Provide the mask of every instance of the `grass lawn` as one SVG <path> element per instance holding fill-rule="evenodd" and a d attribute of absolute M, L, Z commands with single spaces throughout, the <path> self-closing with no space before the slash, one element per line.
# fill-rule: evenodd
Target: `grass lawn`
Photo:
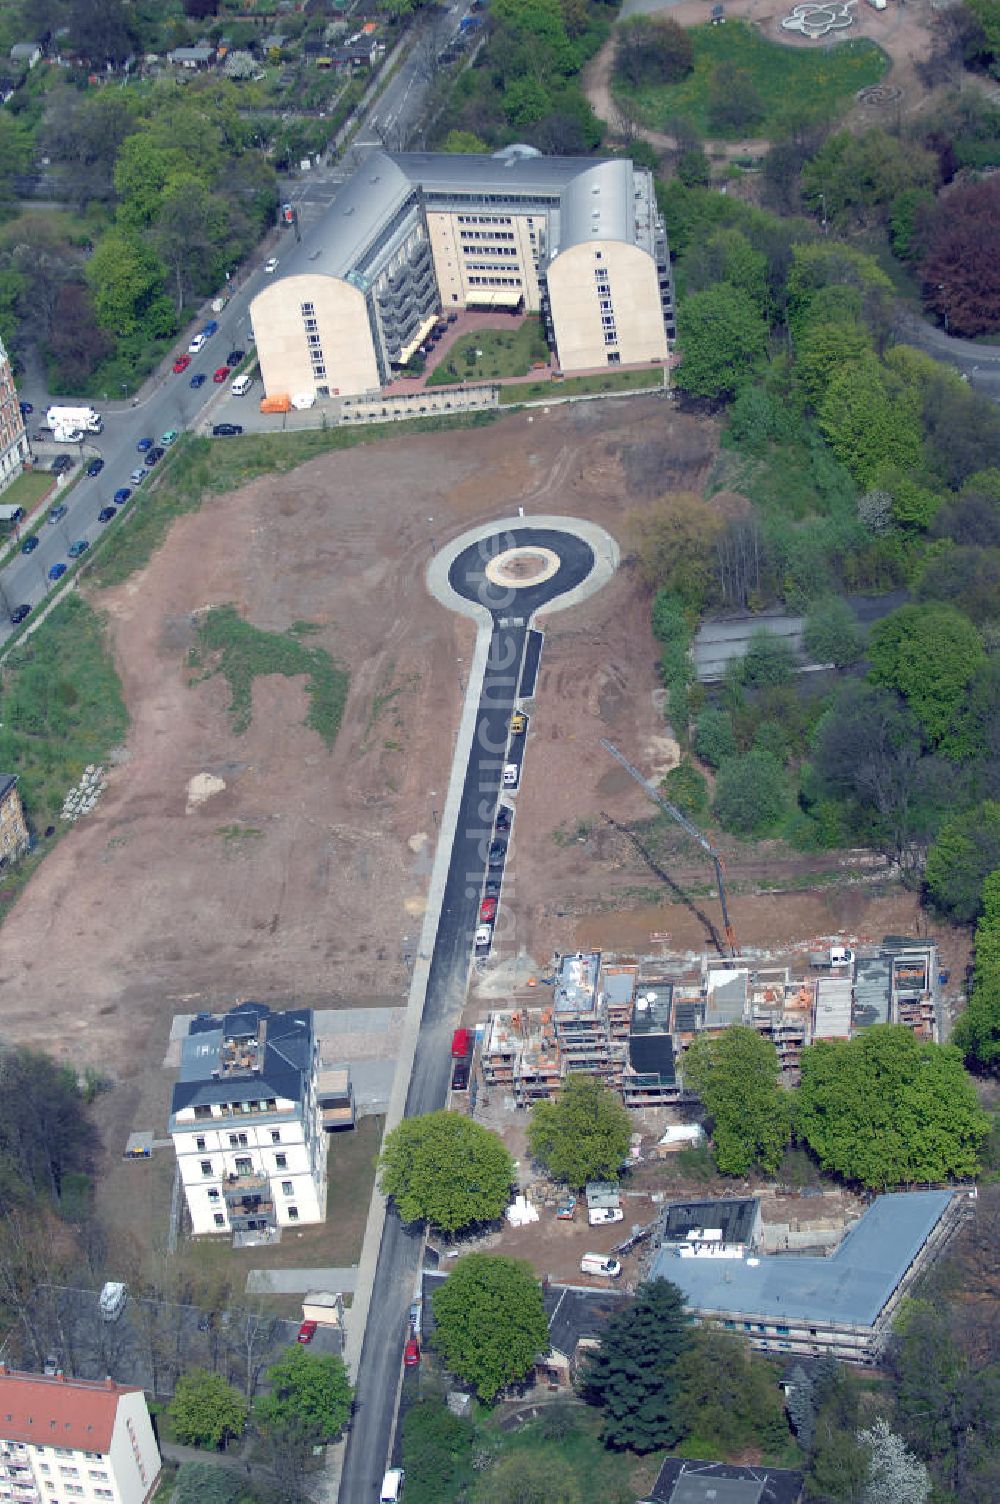
<path fill-rule="evenodd" d="M 252 711 L 252 689 L 254 677 L 275 673 L 290 677 L 306 675 L 310 708 L 305 722 L 320 734 L 329 747 L 333 745 L 340 725 L 350 677 L 325 649 L 306 647 L 293 627 L 287 635 L 265 631 L 244 620 L 230 604 L 211 609 L 199 619 L 198 644 L 189 657 L 190 667 L 203 669 L 199 681 L 220 672 L 229 684 L 231 694 L 230 711 L 234 730 L 240 733 L 249 728 Z"/>
<path fill-rule="evenodd" d="M 606 373 L 569 378 L 557 383 L 549 379 L 500 388 L 500 405 L 510 405 L 547 399 L 555 400 L 574 395 L 612 393 L 663 386 L 662 366 L 646 369 L 610 370 Z"/>
<path fill-rule="evenodd" d="M 789 116 L 804 111 L 832 116 L 858 89 L 881 80 L 890 62 L 878 45 L 861 38 L 807 51 L 770 42 L 743 21 L 730 20 L 723 26 L 704 25 L 689 30 L 694 52 L 694 71 L 680 83 L 671 85 L 649 85 L 633 90 L 616 87 L 616 92 L 633 104 L 643 125 L 660 130 L 668 129 L 671 119 L 684 118 L 703 136 L 735 139 L 772 136 Z M 747 72 L 760 98 L 763 110 L 760 118 L 740 128 L 712 129 L 709 117 L 710 83 L 715 67 L 729 63 Z"/>
<path fill-rule="evenodd" d="M 432 371 L 427 380 L 427 386 L 437 386 L 527 375 L 534 362 L 548 362 L 549 352 L 537 316 L 529 316 L 515 329 L 482 329 L 461 337 L 444 360 Z"/>
<path fill-rule="evenodd" d="M 55 478 L 50 472 L 38 469 L 23 472 L 0 494 L 0 501 L 5 506 L 21 506 L 29 513 L 55 486 Z"/>

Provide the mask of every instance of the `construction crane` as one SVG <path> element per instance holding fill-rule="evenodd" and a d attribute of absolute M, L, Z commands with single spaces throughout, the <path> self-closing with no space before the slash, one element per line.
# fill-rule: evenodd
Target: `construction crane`
<path fill-rule="evenodd" d="M 726 939 L 731 955 L 735 957 L 738 953 L 736 938 L 729 916 L 725 888 L 725 868 L 723 859 L 701 831 L 685 816 L 681 810 L 664 798 L 654 784 L 642 775 L 610 741 L 602 738 L 601 744 L 645 791 L 651 799 L 665 811 L 706 853 L 714 862 Z"/>

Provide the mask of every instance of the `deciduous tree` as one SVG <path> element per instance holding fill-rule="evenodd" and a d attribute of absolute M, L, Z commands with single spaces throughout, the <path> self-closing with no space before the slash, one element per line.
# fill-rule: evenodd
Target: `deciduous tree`
<path fill-rule="evenodd" d="M 627 1157 L 632 1125 L 618 1095 L 602 1085 L 595 1077 L 572 1072 L 567 1076 L 557 1099 L 536 1102 L 528 1127 L 528 1146 L 533 1157 L 541 1162 L 554 1178 L 578 1189 L 592 1179 L 616 1179 Z"/>
<path fill-rule="evenodd" d="M 840 668 L 851 666 L 859 660 L 863 651 L 864 639 L 856 617 L 848 604 L 841 597 L 831 596 L 817 602 L 807 615 L 804 631 L 804 644 L 809 657 L 816 663 L 831 663 Z"/>
<path fill-rule="evenodd" d="M 693 1331 L 689 1345 L 677 1360 L 675 1416 L 684 1433 L 727 1455 L 739 1454 L 751 1447 L 769 1452 L 781 1450 L 788 1442 L 789 1430 L 772 1369 L 766 1360 L 752 1353 L 744 1338 L 709 1327 Z"/>
<path fill-rule="evenodd" d="M 678 337 L 682 359 L 675 375 L 676 385 L 693 395 L 712 398 L 731 397 L 748 381 L 762 362 L 766 352 L 767 326 L 761 314 L 747 293 L 725 282 L 683 298 L 678 309 Z"/>
<path fill-rule="evenodd" d="M 770 752 L 755 749 L 725 761 L 719 771 L 713 808 L 716 817 L 725 829 L 746 838 L 773 828 L 781 819 L 788 807 L 789 789 L 783 768 Z"/>
<path fill-rule="evenodd" d="M 949 605 L 904 606 L 875 624 L 869 638 L 870 676 L 872 682 L 901 692 L 932 743 L 941 742 L 951 729 L 968 687 L 984 657 L 980 635 L 967 617 Z"/>
<path fill-rule="evenodd" d="M 542 1301 L 541 1287 L 530 1266 L 523 1261 L 484 1254 L 471 1254 L 457 1260 L 446 1281 L 432 1295 L 434 1322 L 433 1345 L 450 1371 L 474 1387 L 481 1400 L 490 1404 L 505 1387 L 522 1379 L 549 1349 L 548 1325 Z"/>
<path fill-rule="evenodd" d="M 178 1378 L 169 1408 L 169 1416 L 178 1440 L 184 1444 L 218 1449 L 243 1434 L 247 1416 L 247 1406 L 241 1394 L 221 1376 L 202 1369 L 192 1369 Z"/>
<path fill-rule="evenodd" d="M 643 1453 L 676 1444 L 684 1432 L 677 1414 L 678 1362 L 691 1337 L 682 1294 L 675 1285 L 661 1278 L 639 1285 L 634 1303 L 611 1319 L 604 1331 L 599 1351 L 588 1360 L 579 1380 L 583 1397 L 603 1410 L 602 1434 L 607 1446 Z"/>
<path fill-rule="evenodd" d="M 896 1504 L 925 1504 L 931 1492 L 931 1480 L 926 1466 L 910 1452 L 902 1438 L 892 1432 L 886 1420 L 880 1417 L 873 1424 L 871 1428 L 858 1433 L 858 1440 L 870 1455 L 862 1504 L 880 1504 L 890 1499 Z"/>
<path fill-rule="evenodd" d="M 994 177 L 955 186 L 940 198 L 934 216 L 927 254 L 921 266 L 925 307 L 945 319 L 951 332 L 968 337 L 996 331 L 1000 326 L 1000 183 Z"/>
<path fill-rule="evenodd" d="M 285 1356 L 267 1369 L 268 1391 L 257 1400 L 254 1411 L 255 1421 L 262 1431 L 291 1427 L 300 1429 L 308 1442 L 317 1443 L 335 1439 L 346 1424 L 351 1412 L 353 1392 L 344 1363 L 340 1357 L 309 1352 L 304 1346 L 296 1345 L 287 1350 Z"/>
<path fill-rule="evenodd" d="M 819 1041 L 801 1051 L 801 1084 L 796 1098 L 795 1129 L 824 1167 L 851 1181 L 877 1188 L 972 1177 L 977 1173 L 979 1148 L 990 1126 L 956 1048 L 919 1041 L 906 1026 L 876 1025 L 848 1041 Z"/>
<path fill-rule="evenodd" d="M 649 590 L 667 589 L 688 612 L 702 608 L 710 574 L 712 544 L 719 531 L 719 520 L 705 501 L 693 493 L 675 492 L 664 497 L 649 509 L 629 514 L 626 524 L 642 584 Z"/>
<path fill-rule="evenodd" d="M 928 853 L 925 877 L 928 891 L 935 904 L 955 922 L 968 924 L 974 922 L 982 912 L 986 891 L 984 881 L 1000 867 L 1000 802 L 988 800 L 959 815 L 943 828 Z"/>
<path fill-rule="evenodd" d="M 614 60 L 615 79 L 621 83 L 636 88 L 646 84 L 678 83 L 693 70 L 694 63 L 693 47 L 689 33 L 670 17 L 638 15 L 622 22 L 618 29 Z"/>
<path fill-rule="evenodd" d="M 500 1217 L 509 1201 L 514 1174 L 513 1161 L 498 1136 L 461 1113 L 442 1111 L 404 1119 L 385 1139 L 379 1166 L 379 1181 L 383 1193 L 392 1198 L 404 1222 L 426 1221 L 448 1233 Z"/>
<path fill-rule="evenodd" d="M 683 1055 L 682 1070 L 685 1083 L 697 1092 L 711 1121 L 713 1148 L 717 1166 L 723 1174 L 744 1176 L 756 1165 L 770 1172 L 777 1169 L 790 1136 L 790 1098 L 780 1085 L 779 1059 L 774 1045 L 751 1028 L 735 1025 L 716 1036 L 699 1035 Z"/>
<path fill-rule="evenodd" d="M 564 1451 L 551 1445 L 548 1449 L 533 1446 L 529 1456 L 522 1452 L 515 1452 L 499 1459 L 479 1477 L 472 1495 L 473 1504 L 582 1504 L 583 1497 L 578 1480 L 567 1466 Z"/>

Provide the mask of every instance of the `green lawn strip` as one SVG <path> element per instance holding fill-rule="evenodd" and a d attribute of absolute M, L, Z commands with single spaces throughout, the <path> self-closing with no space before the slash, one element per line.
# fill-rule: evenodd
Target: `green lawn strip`
<path fill-rule="evenodd" d="M 663 386 L 662 366 L 646 369 L 621 370 L 566 379 L 556 383 L 549 379 L 500 387 L 500 404 L 504 406 L 548 399 L 553 401 L 575 395 L 614 393 Z"/>
<path fill-rule="evenodd" d="M 656 129 L 668 129 L 671 119 L 684 118 L 702 135 L 738 139 L 769 136 L 781 128 L 783 120 L 803 109 L 831 116 L 859 89 L 880 81 L 890 64 L 887 55 L 873 42 L 860 38 L 809 51 L 769 42 L 743 21 L 730 20 L 723 26 L 699 26 L 688 30 L 694 49 L 694 71 L 679 84 L 647 85 L 633 90 L 616 85 L 615 92 L 634 106 L 643 125 Z M 713 130 L 709 118 L 710 82 L 716 65 L 730 63 L 748 73 L 764 107 L 763 118 L 741 128 Z"/>
<path fill-rule="evenodd" d="M 176 458 L 151 490 L 134 498 L 132 516 L 122 525 L 115 525 L 96 559 L 91 562 L 89 575 L 99 587 L 119 584 L 148 562 L 176 517 L 198 510 L 207 495 L 225 493 L 267 473 L 285 473 L 321 454 L 412 433 L 481 426 L 494 420 L 495 412 L 479 412 L 409 420 L 404 429 L 393 423 L 334 427 L 213 439 L 183 435 L 172 452 Z"/>
<path fill-rule="evenodd" d="M 70 594 L 29 638 L 15 646 L 4 663 L 0 693 L 0 771 L 16 774 L 29 825 L 39 844 L 3 878 L 0 890 L 0 919 L 5 915 L 55 841 L 69 827 L 59 819 L 63 801 L 88 764 L 105 764 L 110 751 L 123 741 L 129 723 L 119 681 L 106 643 L 102 618 L 76 594 Z M 46 839 L 43 832 L 55 826 L 53 835 Z"/>
<path fill-rule="evenodd" d="M 21 473 L 3 491 L 0 500 L 4 506 L 22 506 L 27 513 L 42 500 L 55 485 L 55 477 L 49 470 L 33 469 Z"/>
<path fill-rule="evenodd" d="M 192 655 L 192 666 L 204 668 L 203 678 L 219 673 L 226 679 L 231 691 L 230 710 L 233 728 L 238 734 L 247 730 L 251 721 L 253 680 L 260 675 L 279 674 L 288 677 L 306 676 L 310 706 L 305 723 L 318 732 L 329 747 L 333 745 L 340 725 L 349 681 L 348 673 L 322 648 L 305 646 L 294 634 L 283 635 L 263 630 L 242 619 L 231 604 L 210 609 L 198 622 L 198 646 Z"/>
<path fill-rule="evenodd" d="M 549 353 L 538 317 L 528 317 L 515 329 L 482 329 L 462 336 L 444 359 L 436 366 L 427 379 L 427 387 L 459 384 L 527 375 L 535 362 L 548 363 Z"/>

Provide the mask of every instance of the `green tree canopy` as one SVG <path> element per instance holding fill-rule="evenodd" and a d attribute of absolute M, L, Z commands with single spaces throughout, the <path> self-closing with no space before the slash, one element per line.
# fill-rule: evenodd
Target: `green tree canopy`
<path fill-rule="evenodd" d="M 500 1458 L 478 1478 L 472 1496 L 472 1504 L 584 1504 L 579 1482 L 567 1465 L 565 1450 L 553 1444 L 546 1447 L 533 1446 L 530 1452 L 517 1451 Z"/>
<path fill-rule="evenodd" d="M 510 1199 L 510 1189 L 515 1177 L 513 1160 L 497 1135 L 464 1115 L 446 1110 L 404 1119 L 385 1139 L 379 1165 L 379 1183 L 383 1194 L 392 1198 L 404 1222 L 426 1221 L 450 1234 L 476 1223 L 493 1221 L 501 1216 Z"/>
<path fill-rule="evenodd" d="M 834 239 L 794 245 L 791 250 L 792 262 L 787 279 L 788 315 L 793 334 L 798 339 L 813 316 L 827 319 L 830 315 L 832 290 L 836 288 L 852 289 L 857 295 L 857 302 L 847 305 L 858 313 L 881 299 L 891 299 L 893 292 L 891 281 L 872 255 Z"/>
<path fill-rule="evenodd" d="M 954 1045 L 961 1050 L 969 1067 L 996 1072 L 1000 1067 L 1000 869 L 987 876 L 982 886 L 983 912 L 976 929 L 974 986 L 966 1008 L 957 1021 L 952 1038 Z"/>
<path fill-rule="evenodd" d="M 788 1443 L 789 1431 L 780 1394 L 769 1362 L 753 1353 L 744 1339 L 738 1335 L 708 1327 L 695 1330 L 687 1347 L 677 1360 L 675 1416 L 684 1433 L 712 1446 L 712 1453 L 737 1454 L 751 1447 L 777 1453 Z"/>
<path fill-rule="evenodd" d="M 989 1119 L 980 1107 L 957 1048 L 919 1041 L 907 1026 L 877 1024 L 848 1041 L 819 1041 L 801 1051 L 801 1082 L 796 1100 L 795 1129 L 823 1166 L 849 1180 L 876 1188 L 971 1177 L 977 1173 L 979 1148 L 989 1128 Z"/>
<path fill-rule="evenodd" d="M 717 769 L 736 753 L 736 743 L 730 716 L 720 709 L 708 707 L 699 714 L 695 730 L 695 750 L 699 758 L 713 769 Z"/>
<path fill-rule="evenodd" d="M 840 668 L 851 666 L 859 660 L 863 651 L 864 639 L 856 617 L 847 602 L 835 595 L 818 600 L 811 608 L 805 621 L 804 642 L 807 653 L 814 662 L 823 664 L 831 663 Z"/>
<path fill-rule="evenodd" d="M 168 1412 L 178 1441 L 189 1445 L 218 1448 L 243 1434 L 247 1416 L 247 1405 L 242 1395 L 220 1375 L 201 1369 L 193 1369 L 178 1378 Z"/>
<path fill-rule="evenodd" d="M 475 1433 L 471 1420 L 453 1414 L 441 1399 L 427 1398 L 409 1406 L 403 1420 L 403 1465 L 405 1470 L 407 1504 L 436 1504 L 454 1494 L 471 1456 Z"/>
<path fill-rule="evenodd" d="M 588 1360 L 579 1380 L 583 1397 L 603 1410 L 602 1438 L 608 1446 L 642 1453 L 674 1445 L 684 1433 L 677 1412 L 678 1362 L 690 1339 L 689 1321 L 680 1289 L 666 1280 L 658 1279 L 640 1285 L 634 1302 L 611 1319 L 604 1331 L 599 1351 Z"/>
<path fill-rule="evenodd" d="M 265 1372 L 269 1389 L 257 1401 L 254 1412 L 257 1425 L 263 1431 L 289 1429 L 316 1443 L 330 1441 L 338 1436 L 350 1417 L 354 1393 L 341 1357 L 308 1352 L 304 1346 L 296 1345 L 287 1350 L 286 1354 Z"/>
<path fill-rule="evenodd" d="M 818 408 L 819 425 L 838 459 L 845 465 L 859 485 L 867 487 L 877 484 L 886 471 L 919 469 L 923 462 L 922 431 L 918 410 L 872 352 L 841 367 L 831 376 Z"/>
<path fill-rule="evenodd" d="M 716 818 L 725 829 L 744 838 L 760 834 L 774 827 L 785 814 L 789 799 L 789 787 L 784 770 L 772 752 L 757 748 L 725 761 L 719 770 L 713 807 Z"/>
<path fill-rule="evenodd" d="M 446 1281 L 432 1295 L 434 1322 L 433 1345 L 450 1371 L 474 1387 L 480 1399 L 490 1404 L 505 1387 L 522 1379 L 549 1348 L 548 1325 L 542 1301 L 540 1284 L 527 1262 L 485 1254 L 471 1254 L 457 1260 Z"/>
<path fill-rule="evenodd" d="M 678 307 L 678 340 L 683 358 L 675 374 L 676 385 L 693 395 L 711 398 L 732 397 L 747 383 L 765 357 L 768 325 L 748 293 L 725 282 L 685 297 Z"/>
<path fill-rule="evenodd" d="M 247 1496 L 242 1480 L 236 1473 L 213 1463 L 203 1462 L 184 1462 L 178 1469 L 172 1496 L 173 1504 L 239 1504 Z"/>
<path fill-rule="evenodd" d="M 619 1096 L 589 1075 L 570 1073 L 557 1099 L 539 1101 L 533 1106 L 528 1129 L 529 1152 L 545 1166 L 552 1177 L 578 1189 L 593 1179 L 617 1179 L 621 1166 L 627 1160 L 631 1131 L 631 1122 Z"/>
<path fill-rule="evenodd" d="M 717 1036 L 698 1035 L 683 1055 L 682 1070 L 685 1083 L 697 1092 L 711 1120 L 714 1151 L 717 1166 L 723 1174 L 744 1176 L 756 1165 L 772 1173 L 778 1167 L 789 1139 L 791 1118 L 788 1094 L 781 1088 L 779 1060 L 775 1046 L 751 1028 L 733 1025 Z"/>
<path fill-rule="evenodd" d="M 938 167 L 936 157 L 911 139 L 874 128 L 858 134 L 845 130 L 831 136 L 820 150 L 804 167 L 802 173 L 803 196 L 812 209 L 824 211 L 831 219 L 863 219 L 874 214 L 886 215 L 892 202 L 906 189 L 929 189 L 936 184 Z"/>
<path fill-rule="evenodd" d="M 901 692 L 931 741 L 937 744 L 946 739 L 955 722 L 969 684 L 984 658 L 980 636 L 973 624 L 954 607 L 943 605 L 905 605 L 875 624 L 870 634 L 869 649 L 872 682 Z"/>
<path fill-rule="evenodd" d="M 984 880 L 1000 866 L 1000 802 L 987 800 L 960 815 L 943 827 L 928 853 L 925 874 L 927 889 L 936 906 L 957 923 L 969 924 L 975 921 L 982 911 L 984 898 Z"/>

